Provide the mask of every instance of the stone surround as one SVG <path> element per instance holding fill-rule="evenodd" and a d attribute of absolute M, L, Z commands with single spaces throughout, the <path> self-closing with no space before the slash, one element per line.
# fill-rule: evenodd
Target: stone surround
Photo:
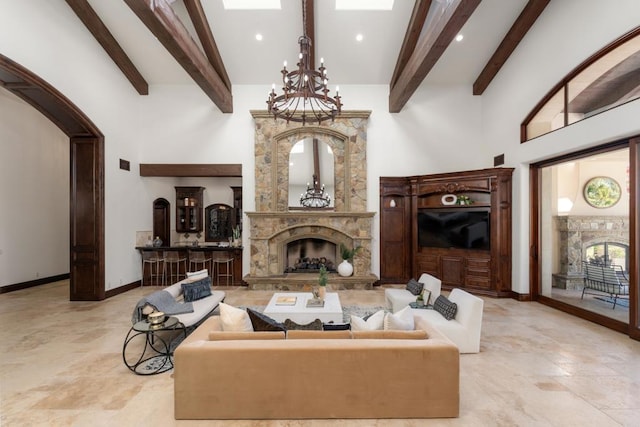
<path fill-rule="evenodd" d="M 255 148 L 256 212 L 245 212 L 249 219 L 250 243 L 250 272 L 244 279 L 252 289 L 294 290 L 307 287 L 315 283 L 315 274 L 284 274 L 287 243 L 302 238 L 318 238 L 333 242 L 338 249 L 341 243 L 349 247 L 362 246 L 361 250 L 354 260 L 354 276 L 347 278 L 342 278 L 335 274 L 330 274 L 329 285 L 337 289 L 369 289 L 377 279 L 371 272 L 372 219 L 376 212 L 367 212 L 366 133 L 369 111 L 356 111 L 344 112 L 335 121 L 320 125 L 287 124 L 282 120 L 275 120 L 264 111 L 251 111 L 255 121 Z M 334 155 L 334 209 L 315 209 L 289 210 L 289 154 L 293 146 L 300 140 L 309 136 L 330 145 Z M 342 260 L 336 253 L 337 262 Z"/>
<path fill-rule="evenodd" d="M 558 216 L 554 218 L 555 229 L 558 235 L 559 272 L 553 275 L 553 287 L 565 289 L 581 289 L 583 280 L 582 271 L 582 263 L 586 248 L 594 244 L 608 242 L 629 245 L 629 217 L 617 216 Z"/>

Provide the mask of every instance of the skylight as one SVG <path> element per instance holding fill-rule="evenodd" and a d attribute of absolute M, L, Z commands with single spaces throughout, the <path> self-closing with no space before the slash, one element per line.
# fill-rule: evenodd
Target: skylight
<path fill-rule="evenodd" d="M 277 9 L 281 9 L 281 0 L 223 0 L 224 9 L 229 10 L 254 10 Z"/>
<path fill-rule="evenodd" d="M 336 0 L 335 10 L 384 10 L 389 11 L 393 9 L 394 0 Z"/>

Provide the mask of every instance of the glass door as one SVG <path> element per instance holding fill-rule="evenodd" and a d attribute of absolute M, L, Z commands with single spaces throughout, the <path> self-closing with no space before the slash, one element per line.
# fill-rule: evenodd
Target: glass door
<path fill-rule="evenodd" d="M 539 280 L 540 284 L 539 295 L 574 313 L 582 312 L 592 319 L 602 317 L 626 324 L 629 324 L 629 301 L 630 237 L 629 148 L 621 148 L 610 151 L 587 155 L 553 163 L 539 168 L 538 185 Z M 587 271 L 598 275 L 597 281 L 587 275 Z"/>

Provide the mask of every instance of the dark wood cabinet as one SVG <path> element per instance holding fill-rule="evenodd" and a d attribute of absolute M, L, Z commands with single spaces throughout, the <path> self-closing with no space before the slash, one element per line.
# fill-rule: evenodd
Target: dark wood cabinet
<path fill-rule="evenodd" d="M 472 292 L 496 296 L 511 296 L 511 186 L 512 168 L 495 168 L 462 172 L 406 177 L 380 177 L 380 225 L 381 283 L 403 283 L 426 272 L 440 278 L 444 289 L 463 288 Z"/>
<path fill-rule="evenodd" d="M 175 187 L 176 193 L 176 232 L 181 233 L 198 233 L 203 231 L 203 195 L 204 187 Z"/>

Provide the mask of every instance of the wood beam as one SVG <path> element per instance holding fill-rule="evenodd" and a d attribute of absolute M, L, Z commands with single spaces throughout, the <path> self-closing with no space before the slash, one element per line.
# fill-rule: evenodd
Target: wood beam
<path fill-rule="evenodd" d="M 148 95 L 148 84 L 144 78 L 127 55 L 106 26 L 94 10 L 90 5 L 87 0 L 66 0 L 67 3 L 90 32 L 107 53 L 140 95 Z"/>
<path fill-rule="evenodd" d="M 397 61 L 390 84 L 390 88 L 394 87 L 400 75 L 404 69 L 414 51 L 425 23 L 432 1 L 433 0 L 416 0 L 412 14 Z"/>
<path fill-rule="evenodd" d="M 476 80 L 473 85 L 473 95 L 482 95 L 486 89 L 532 26 L 551 0 L 529 0 L 525 7 L 508 32 Z"/>
<path fill-rule="evenodd" d="M 394 113 L 400 112 L 406 103 L 425 78 L 476 8 L 481 0 L 452 0 L 445 8 L 441 16 L 430 27 L 414 51 L 391 91 L 389 98 L 389 112 Z"/>
<path fill-rule="evenodd" d="M 149 177 L 153 176 L 162 177 L 242 177 L 242 164 L 144 164 L 140 163 L 140 176 L 144 176 Z"/>
<path fill-rule="evenodd" d="M 204 51 L 210 63 L 225 85 L 230 92 L 232 86 L 219 51 L 211 30 L 210 26 L 200 0 L 184 0 L 184 4 L 188 12 Z"/>
<path fill-rule="evenodd" d="M 191 36 L 185 27 L 166 0 L 124 0 L 127 4 L 192 78 L 223 113 L 232 113 L 233 111 L 231 91 L 226 87 L 224 82 L 214 69 Z"/>
<path fill-rule="evenodd" d="M 311 48 L 309 61 L 309 65 L 312 70 L 316 69 L 315 68 L 315 49 L 316 51 L 315 42 L 315 19 L 314 0 L 301 0 L 304 2 L 304 6 L 306 10 L 306 14 L 303 18 L 303 24 L 306 31 L 306 35 L 310 38 L 311 42 Z"/>

